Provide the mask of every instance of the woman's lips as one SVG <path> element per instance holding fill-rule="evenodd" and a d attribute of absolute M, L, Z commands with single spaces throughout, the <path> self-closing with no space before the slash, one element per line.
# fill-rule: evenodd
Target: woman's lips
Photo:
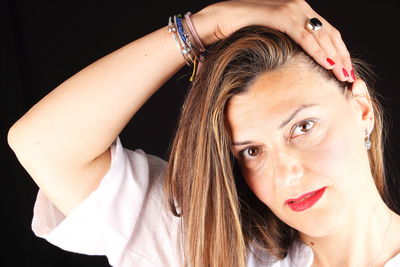
<path fill-rule="evenodd" d="M 315 204 L 322 196 L 324 193 L 326 187 L 323 187 L 323 188 L 304 194 L 299 197 L 295 199 L 289 199 L 284 202 L 293 210 L 296 211 L 302 211 L 309 208 Z"/>

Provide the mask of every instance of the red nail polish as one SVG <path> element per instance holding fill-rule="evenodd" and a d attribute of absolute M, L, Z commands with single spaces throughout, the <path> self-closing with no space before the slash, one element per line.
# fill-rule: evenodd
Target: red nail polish
<path fill-rule="evenodd" d="M 351 71 L 351 75 L 354 81 L 355 79 L 356 81 L 356 77 L 354 73 L 354 72 L 353 68 Z"/>
<path fill-rule="evenodd" d="M 343 68 L 342 70 L 345 77 L 348 78 L 349 76 L 348 72 Z"/>
<path fill-rule="evenodd" d="M 332 59 L 328 58 L 327 59 L 328 63 L 332 66 L 336 64 L 335 63 Z"/>

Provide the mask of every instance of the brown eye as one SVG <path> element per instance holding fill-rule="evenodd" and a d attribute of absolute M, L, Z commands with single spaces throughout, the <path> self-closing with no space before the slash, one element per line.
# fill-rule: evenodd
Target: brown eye
<path fill-rule="evenodd" d="M 258 153 L 258 148 L 249 148 L 248 150 L 248 154 L 253 157 L 257 155 Z"/>
<path fill-rule="evenodd" d="M 295 130 L 292 132 L 295 133 L 297 129 L 301 130 L 299 135 L 307 133 L 313 126 L 315 122 L 312 120 L 305 120 L 301 122 L 294 127 Z"/>
<path fill-rule="evenodd" d="M 241 157 L 244 157 L 246 160 L 248 157 L 253 158 L 251 157 L 256 157 L 259 153 L 259 148 L 253 147 L 249 147 L 251 148 L 247 148 L 241 151 L 240 152 Z"/>

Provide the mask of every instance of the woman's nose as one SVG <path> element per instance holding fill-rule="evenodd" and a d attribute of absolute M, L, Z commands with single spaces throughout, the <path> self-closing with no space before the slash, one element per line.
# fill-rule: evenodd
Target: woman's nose
<path fill-rule="evenodd" d="M 297 183 L 300 183 L 301 179 L 304 175 L 304 171 L 300 161 L 299 157 L 296 153 L 285 151 L 287 152 L 281 152 L 275 153 L 272 160 L 273 164 L 272 169 L 272 173 L 273 181 L 276 186 L 292 186 Z"/>

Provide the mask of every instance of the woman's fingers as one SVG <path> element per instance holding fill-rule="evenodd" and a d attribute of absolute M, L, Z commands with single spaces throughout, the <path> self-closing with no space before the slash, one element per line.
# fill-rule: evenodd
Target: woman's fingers
<path fill-rule="evenodd" d="M 351 76 L 352 70 L 350 56 L 340 36 L 335 28 L 334 28 L 328 23 L 317 15 L 312 16 L 321 19 L 323 25 L 320 30 L 312 32 L 306 31 L 305 25 L 308 18 L 304 18 L 304 23 L 298 23 L 299 26 L 293 28 L 287 31 L 288 35 L 302 47 L 314 60 L 327 69 L 331 69 L 335 76 L 341 81 L 355 81 Z"/>
<path fill-rule="evenodd" d="M 316 13 L 306 1 L 302 1 L 300 2 L 309 18 L 315 17 L 319 18 L 322 23 L 322 28 L 319 30 L 311 33 L 322 49 L 327 53 L 328 57 L 336 63 L 334 68 L 332 70 L 335 75 L 339 80 L 353 82 L 355 79 L 349 52 L 345 44 L 342 39 L 340 32 L 327 21 Z"/>
<path fill-rule="evenodd" d="M 336 38 L 331 38 L 332 42 L 336 48 L 339 52 L 338 54 L 342 56 L 341 59 L 344 68 L 349 76 L 349 81 L 355 81 L 356 77 L 355 78 L 354 72 L 351 61 L 350 54 L 346 46 L 341 37 L 339 32 L 336 33 Z"/>
<path fill-rule="evenodd" d="M 354 76 L 351 62 L 350 55 L 340 35 L 339 31 L 318 14 L 309 6 L 307 2 L 298 0 L 292 0 L 285 3 L 285 15 L 286 23 L 282 26 L 286 28 L 282 29 L 295 41 L 318 63 L 327 69 L 331 69 L 335 76 L 341 81 L 347 81 L 351 82 L 355 80 L 353 77 Z M 306 24 L 309 18 L 317 18 L 322 22 L 322 27 L 316 31 L 308 31 L 306 28 Z"/>
<path fill-rule="evenodd" d="M 349 53 L 341 37 L 340 32 L 326 21 L 322 19 L 324 27 L 318 31 L 314 33 L 312 33 L 319 44 L 327 53 L 337 63 L 334 69 L 332 70 L 339 80 L 353 82 L 354 80 L 354 72 L 352 69 L 352 65 Z"/>
<path fill-rule="evenodd" d="M 317 62 L 324 67 L 331 70 L 340 81 L 354 81 L 352 75 L 353 71 L 349 53 L 341 38 L 333 32 L 326 32 L 322 29 L 318 32 L 311 33 L 304 29 L 298 28 L 297 33 L 293 32 L 291 37 Z"/>
<path fill-rule="evenodd" d="M 332 53 L 327 52 L 317 41 L 311 33 L 306 30 L 301 28 L 297 28 L 292 31 L 291 30 L 286 33 L 305 50 L 305 52 L 311 56 L 317 63 L 324 67 L 328 69 L 333 69 L 335 65 L 335 61 L 333 59 Z"/>
<path fill-rule="evenodd" d="M 235 0 L 233 1 L 226 1 L 214 4 L 218 9 L 219 18 L 217 24 L 216 36 L 220 36 L 224 37 L 242 27 L 250 25 L 264 25 L 278 30 L 287 34 L 297 43 L 319 64 L 327 69 L 331 69 L 337 78 L 341 81 L 354 81 L 352 74 L 352 66 L 349 53 L 338 31 L 323 18 L 312 9 L 306 1 L 300 0 Z M 306 28 L 306 24 L 307 20 L 314 17 L 318 18 L 322 23 L 322 28 L 317 31 L 309 32 Z"/>

